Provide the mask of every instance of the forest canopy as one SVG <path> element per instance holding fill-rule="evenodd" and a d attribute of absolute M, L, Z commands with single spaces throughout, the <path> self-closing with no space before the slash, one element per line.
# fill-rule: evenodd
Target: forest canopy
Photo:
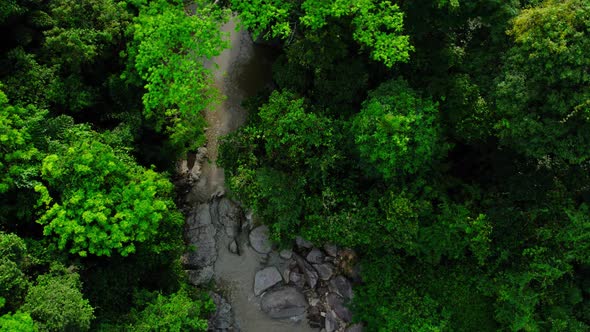
<path fill-rule="evenodd" d="M 353 319 L 369 331 L 590 331 L 590 52 L 590 2 L 586 0 L 436 0 L 414 1 L 388 0 L 193 0 L 3 0 L 0 7 L 0 155 L 0 331 L 163 331 L 206 330 L 215 305 L 204 290 L 188 285 L 179 258 L 184 250 L 182 217 L 172 179 L 175 163 L 204 144 L 207 123 L 202 113 L 223 101 L 206 62 L 230 46 L 220 27 L 233 16 L 257 43 L 275 48 L 271 84 L 243 104 L 249 113 L 246 125 L 222 138 L 218 163 L 224 168 L 229 195 L 251 209 L 269 227 L 272 240 L 279 246 L 290 246 L 298 235 L 320 246 L 328 243 L 355 249 L 360 275 L 351 304 Z"/>

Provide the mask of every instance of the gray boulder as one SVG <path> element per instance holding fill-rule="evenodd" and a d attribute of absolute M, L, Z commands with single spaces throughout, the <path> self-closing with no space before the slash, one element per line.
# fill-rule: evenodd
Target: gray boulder
<path fill-rule="evenodd" d="M 296 242 L 297 247 L 301 249 L 310 249 L 314 246 L 313 245 L 311 242 L 304 239 L 300 236 L 297 236 L 295 240 Z"/>
<path fill-rule="evenodd" d="M 289 276 L 289 281 L 299 288 L 303 288 L 303 287 L 305 283 L 304 275 L 296 272 L 291 272 Z"/>
<path fill-rule="evenodd" d="M 218 293 L 211 292 L 210 295 L 214 302 L 216 307 L 216 310 L 209 320 L 209 331 L 235 331 L 239 330 L 233 325 L 235 324 L 233 312 L 231 305 L 222 297 Z"/>
<path fill-rule="evenodd" d="M 236 241 L 234 240 L 232 240 L 229 245 L 228 248 L 229 251 L 234 254 L 239 254 L 238 250 L 238 246 Z"/>
<path fill-rule="evenodd" d="M 329 293 L 327 297 L 327 303 L 336 314 L 339 318 L 348 323 L 352 320 L 352 315 L 350 311 L 344 304 L 343 298 L 338 295 L 334 293 Z"/>
<path fill-rule="evenodd" d="M 254 229 L 250 232 L 249 237 L 250 243 L 253 249 L 259 253 L 264 254 L 269 254 L 272 250 L 268 235 L 269 231 L 267 226 L 263 225 L 258 227 Z"/>
<path fill-rule="evenodd" d="M 306 312 L 307 302 L 304 295 L 294 287 L 285 287 L 277 289 L 265 293 L 262 298 L 261 305 L 261 309 L 272 318 L 289 318 L 302 315 Z"/>
<path fill-rule="evenodd" d="M 321 279 L 326 281 L 328 280 L 332 277 L 333 273 L 333 265 L 329 264 L 330 263 L 327 263 L 323 264 L 312 264 L 312 265 L 316 271 L 317 271 L 320 278 Z"/>
<path fill-rule="evenodd" d="M 188 280 L 191 284 L 196 285 L 196 286 L 205 284 L 211 281 L 213 277 L 214 273 L 214 271 L 213 266 L 207 266 L 197 270 L 187 270 Z"/>
<path fill-rule="evenodd" d="M 311 263 L 314 264 L 318 264 L 323 263 L 325 255 L 324 257 L 324 255 L 319 249 L 315 248 L 311 250 L 306 257 L 306 260 Z"/>
<path fill-rule="evenodd" d="M 281 250 L 279 254 L 281 258 L 285 259 L 287 260 L 291 258 L 293 253 L 292 250 L 288 249 L 283 249 L 285 250 Z"/>
<path fill-rule="evenodd" d="M 217 258 L 216 243 L 215 239 L 217 231 L 212 222 L 208 204 L 200 204 L 191 210 L 187 218 L 186 231 L 186 235 L 188 242 L 194 249 L 184 254 L 181 260 L 185 268 L 189 270 L 189 281 L 196 285 L 206 283 L 211 280 L 213 274 L 213 270 L 212 266 L 215 262 Z"/>
<path fill-rule="evenodd" d="M 349 300 L 353 298 L 353 294 L 352 287 L 351 283 L 344 277 L 340 275 L 334 278 L 330 281 L 329 286 L 330 291 L 336 293 L 346 299 Z"/>
<path fill-rule="evenodd" d="M 224 227 L 226 234 L 231 238 L 238 236 L 241 225 L 242 212 L 238 205 L 232 201 L 227 198 L 222 198 L 219 202 L 217 208 L 217 212 L 219 223 Z"/>
<path fill-rule="evenodd" d="M 272 287 L 282 281 L 282 277 L 280 273 L 276 267 L 272 266 L 261 270 L 256 273 L 254 283 L 254 292 L 256 296 L 260 295 L 266 290 Z"/>
<path fill-rule="evenodd" d="M 334 332 L 340 329 L 340 323 L 336 315 L 333 311 L 330 311 L 326 313 L 325 320 L 325 326 L 326 332 Z"/>
<path fill-rule="evenodd" d="M 296 254 L 292 254 L 299 268 L 303 273 L 305 277 L 306 281 L 310 287 L 310 288 L 314 289 L 316 286 L 319 278 L 318 274 L 311 265 L 300 256 Z"/>
<path fill-rule="evenodd" d="M 327 244 L 325 245 L 324 246 L 324 250 L 328 255 L 332 257 L 336 257 L 338 253 L 338 247 L 335 245 Z"/>

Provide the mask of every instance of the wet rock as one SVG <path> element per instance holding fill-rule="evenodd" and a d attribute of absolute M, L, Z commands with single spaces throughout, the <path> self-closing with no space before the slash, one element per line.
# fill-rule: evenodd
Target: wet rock
<path fill-rule="evenodd" d="M 312 264 L 312 265 L 316 271 L 317 271 L 320 278 L 321 279 L 326 281 L 330 279 L 332 277 L 333 273 L 333 267 L 330 263 L 326 263 L 324 264 Z"/>
<path fill-rule="evenodd" d="M 307 302 L 303 294 L 299 290 L 294 287 L 285 287 L 277 289 L 265 293 L 262 298 L 261 305 L 261 309 L 272 318 L 288 318 L 302 315 L 306 312 Z"/>
<path fill-rule="evenodd" d="M 329 284 L 330 291 L 336 293 L 344 298 L 348 300 L 352 299 L 353 295 L 352 286 L 350 282 L 345 277 L 341 276 L 337 276 L 331 280 Z"/>
<path fill-rule="evenodd" d="M 312 266 L 300 256 L 296 254 L 292 254 L 298 266 L 303 273 L 305 277 L 307 283 L 313 290 L 316 286 L 319 278 L 318 273 L 314 270 Z"/>
<path fill-rule="evenodd" d="M 338 253 L 338 247 L 335 245 L 327 244 L 325 245 L 324 246 L 324 250 L 328 255 L 332 257 L 336 257 Z"/>
<path fill-rule="evenodd" d="M 336 331 L 340 328 L 340 324 L 335 313 L 332 311 L 326 313 L 325 320 L 325 326 L 326 332 L 332 332 Z"/>
<path fill-rule="evenodd" d="M 284 249 L 286 250 L 281 250 L 279 254 L 281 258 L 285 259 L 289 259 L 291 258 L 293 253 L 292 250 L 288 249 Z"/>
<path fill-rule="evenodd" d="M 232 240 L 229 245 L 228 248 L 230 252 L 234 254 L 238 254 L 238 246 L 235 240 Z"/>
<path fill-rule="evenodd" d="M 297 247 L 300 249 L 311 249 L 313 246 L 314 245 L 310 242 L 302 238 L 301 236 L 297 236 L 295 240 L 296 242 Z"/>
<path fill-rule="evenodd" d="M 188 278 L 189 282 L 194 285 L 200 285 L 205 284 L 211 281 L 213 277 L 214 273 L 214 271 L 213 266 L 207 266 L 197 270 L 187 270 Z"/>
<path fill-rule="evenodd" d="M 267 254 L 271 252 L 272 248 L 269 240 L 268 233 L 269 231 L 267 226 L 263 225 L 258 227 L 254 229 L 250 232 L 249 237 L 250 243 L 253 249 L 259 253 L 263 254 Z"/>
<path fill-rule="evenodd" d="M 209 282 L 213 275 L 213 270 L 212 266 L 215 262 L 217 258 L 216 243 L 215 238 L 217 231 L 212 222 L 208 204 L 200 204 L 189 212 L 187 219 L 186 231 L 186 235 L 189 245 L 194 249 L 184 254 L 181 261 L 186 269 L 189 269 L 189 281 L 194 284 L 197 285 Z"/>
<path fill-rule="evenodd" d="M 289 276 L 289 281 L 299 288 L 303 288 L 303 287 L 305 283 L 304 275 L 296 272 L 291 272 Z"/>
<path fill-rule="evenodd" d="M 254 283 L 254 292 L 257 296 L 261 294 L 266 290 L 272 287 L 282 281 L 282 277 L 280 273 L 276 267 L 272 266 L 261 270 L 256 273 Z"/>
<path fill-rule="evenodd" d="M 230 238 L 236 237 L 239 233 L 242 216 L 242 212 L 238 205 L 227 198 L 221 198 L 217 207 L 218 222 L 223 226 L 226 233 Z"/>
<path fill-rule="evenodd" d="M 345 332 L 361 332 L 363 331 L 363 327 L 362 324 L 354 324 L 346 328 Z"/>
<path fill-rule="evenodd" d="M 210 295 L 214 302 L 216 307 L 216 311 L 210 319 L 209 322 L 209 331 L 235 331 L 234 324 L 235 324 L 233 312 L 231 305 L 222 297 L 219 294 L 211 292 Z"/>
<path fill-rule="evenodd" d="M 334 293 L 329 293 L 326 299 L 328 304 L 332 310 L 339 318 L 348 323 L 352 320 L 352 315 L 350 311 L 344 304 L 344 299 L 338 295 Z"/>
<path fill-rule="evenodd" d="M 306 257 L 306 260 L 311 263 L 314 264 L 318 264 L 322 263 L 324 259 L 324 255 L 319 249 L 315 248 L 311 250 Z"/>

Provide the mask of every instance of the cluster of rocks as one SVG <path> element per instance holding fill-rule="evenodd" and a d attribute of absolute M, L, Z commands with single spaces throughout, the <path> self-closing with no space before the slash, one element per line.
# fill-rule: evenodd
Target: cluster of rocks
<path fill-rule="evenodd" d="M 237 247 L 235 239 L 239 233 L 243 218 L 243 212 L 237 204 L 224 197 L 215 197 L 208 202 L 198 204 L 186 211 L 185 237 L 192 249 L 181 257 L 181 261 L 186 271 L 190 283 L 197 285 L 203 285 L 209 283 L 214 278 L 214 265 L 218 256 L 217 240 L 220 232 L 225 232 L 232 240 L 229 247 L 235 246 L 234 251 L 237 255 Z M 209 321 L 210 331 L 240 331 L 235 321 L 231 305 L 219 294 L 211 292 L 211 296 L 216 305 L 216 311 Z"/>
<path fill-rule="evenodd" d="M 247 234 L 247 241 L 252 249 L 263 257 L 261 269 L 256 272 L 252 286 L 253 294 L 259 298 L 260 309 L 270 317 L 276 319 L 287 319 L 297 321 L 306 319 L 310 326 L 326 332 L 343 331 L 362 331 L 362 326 L 351 324 L 352 316 L 347 304 L 353 299 L 352 283 L 358 281 L 355 269 L 355 256 L 352 250 L 329 245 L 319 248 L 299 236 L 291 249 L 274 250 L 269 238 L 269 229 L 265 226 L 252 227 L 252 217 L 248 218 L 238 204 L 225 197 L 216 197 L 207 202 L 198 204 L 187 211 L 186 230 L 187 242 L 195 249 L 183 254 L 182 261 L 192 284 L 201 285 L 209 283 L 214 278 L 214 266 L 217 259 L 219 250 L 228 250 L 234 254 L 240 255 L 240 246 L 236 241 L 241 232 Z M 222 297 L 215 293 L 210 293 L 217 306 L 217 311 L 210 320 L 211 331 L 238 331 L 239 329 L 234 319 L 231 305 Z M 221 235 L 230 239 L 228 247 L 219 248 Z"/>
<path fill-rule="evenodd" d="M 327 245 L 322 249 L 314 247 L 311 243 L 299 237 L 294 248 L 280 251 L 279 256 L 283 261 L 263 268 L 256 273 L 253 288 L 256 296 L 261 296 L 261 309 L 271 317 L 279 319 L 300 319 L 303 315 L 307 318 L 309 325 L 327 332 L 342 331 L 362 331 L 362 326 L 351 324 L 352 315 L 347 306 L 353 297 L 352 285 L 349 276 L 353 280 L 359 277 L 352 266 L 354 258 L 354 251 L 347 249 L 340 249 L 335 246 Z M 257 251 L 261 253 L 270 254 L 272 250 L 268 237 L 268 230 L 266 226 L 259 226 L 250 232 L 250 244 Z"/>

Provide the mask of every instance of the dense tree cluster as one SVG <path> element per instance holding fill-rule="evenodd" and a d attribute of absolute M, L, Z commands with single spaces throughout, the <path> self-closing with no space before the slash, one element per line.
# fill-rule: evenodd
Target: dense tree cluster
<path fill-rule="evenodd" d="M 219 99 L 210 84 L 211 74 L 203 65 L 203 59 L 217 55 L 228 45 L 218 27 L 228 19 L 228 11 L 204 1 L 195 4 L 192 14 L 181 1 L 49 0 L 8 0 L 0 4 L 0 31 L 4 38 L 0 50 L 0 331 L 64 331 L 109 330 L 174 331 L 207 329 L 207 317 L 214 305 L 196 289 L 188 289 L 178 261 L 184 248 L 182 230 L 183 218 L 174 202 L 175 190 L 167 174 L 178 157 L 202 144 L 204 121 L 202 112 Z"/>
<path fill-rule="evenodd" d="M 590 41 L 590 2 L 584 0 L 504 1 L 396 1 L 392 0 L 340 1 L 267 1 L 250 0 L 230 2 L 252 33 L 280 42 L 282 51 L 273 68 L 275 88 L 249 103 L 250 119 L 246 127 L 226 137 L 221 152 L 228 183 L 234 195 L 264 218 L 276 240 L 288 242 L 300 234 L 319 245 L 326 242 L 352 247 L 359 251 L 362 281 L 352 304 L 356 320 L 366 323 L 368 331 L 587 331 L 590 327 L 590 189 L 589 166 L 590 62 L 587 51 Z"/>

